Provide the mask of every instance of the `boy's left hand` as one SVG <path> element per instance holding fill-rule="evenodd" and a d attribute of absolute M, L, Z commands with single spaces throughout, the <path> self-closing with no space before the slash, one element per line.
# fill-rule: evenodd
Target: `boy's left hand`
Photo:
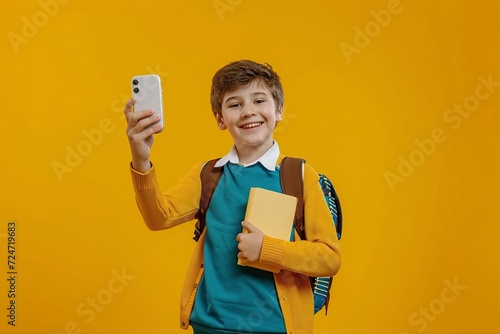
<path fill-rule="evenodd" d="M 246 229 L 247 233 L 239 233 L 236 238 L 238 242 L 238 248 L 240 251 L 237 256 L 241 259 L 245 261 L 251 262 L 255 262 L 259 260 L 264 236 L 263 232 L 252 224 L 250 222 L 244 221 L 241 225 Z"/>

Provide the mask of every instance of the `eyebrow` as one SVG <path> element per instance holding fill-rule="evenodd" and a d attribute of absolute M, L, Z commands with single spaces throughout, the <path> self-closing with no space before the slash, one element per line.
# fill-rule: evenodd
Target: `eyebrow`
<path fill-rule="evenodd" d="M 268 96 L 269 96 L 266 92 L 260 91 L 256 92 L 255 92 L 250 95 L 255 96 L 263 95 Z M 225 103 L 231 100 L 239 98 L 241 96 L 236 95 L 235 96 L 231 96 L 226 99 L 223 103 Z"/>

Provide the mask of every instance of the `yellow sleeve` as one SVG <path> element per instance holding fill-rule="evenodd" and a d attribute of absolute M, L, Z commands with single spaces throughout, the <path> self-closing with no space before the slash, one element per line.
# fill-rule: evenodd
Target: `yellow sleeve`
<path fill-rule="evenodd" d="M 201 191 L 201 186 L 200 173 L 203 162 L 192 168 L 185 176 L 181 178 L 177 184 L 166 192 L 162 193 L 156 179 L 156 171 L 154 166 L 146 173 L 141 173 L 130 167 L 133 185 L 136 197 L 136 201 L 145 223 L 150 230 L 158 230 L 167 229 L 186 222 L 193 220 L 198 209 Z"/>
<path fill-rule="evenodd" d="M 299 240 L 297 233 L 295 242 L 285 241 L 265 236 L 261 251 L 259 262 L 274 265 L 286 270 L 303 274 L 309 276 L 319 277 L 326 276 L 334 276 L 339 270 L 341 261 L 340 250 L 334 223 L 326 202 L 320 185 L 318 181 L 319 177 L 315 170 L 307 164 L 304 165 L 304 219 L 306 240 Z"/>

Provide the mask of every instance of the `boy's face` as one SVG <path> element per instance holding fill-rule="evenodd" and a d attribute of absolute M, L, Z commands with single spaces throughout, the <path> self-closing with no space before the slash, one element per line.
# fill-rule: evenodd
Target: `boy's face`
<path fill-rule="evenodd" d="M 239 88 L 225 94 L 222 100 L 221 112 L 222 116 L 217 113 L 216 117 L 218 125 L 221 130 L 227 129 L 231 135 L 235 143 L 238 152 L 242 152 L 250 150 L 256 150 L 263 154 L 272 146 L 273 140 L 273 132 L 277 122 L 282 120 L 282 110 L 277 110 L 274 99 L 268 88 L 263 84 L 255 80 L 247 86 Z"/>

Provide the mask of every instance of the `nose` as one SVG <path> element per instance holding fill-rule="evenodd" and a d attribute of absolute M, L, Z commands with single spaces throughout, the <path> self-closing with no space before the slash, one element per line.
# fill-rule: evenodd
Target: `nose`
<path fill-rule="evenodd" d="M 245 103 L 242 108 L 241 117 L 248 117 L 256 114 L 255 107 L 254 108 L 253 104 L 249 104 Z"/>

